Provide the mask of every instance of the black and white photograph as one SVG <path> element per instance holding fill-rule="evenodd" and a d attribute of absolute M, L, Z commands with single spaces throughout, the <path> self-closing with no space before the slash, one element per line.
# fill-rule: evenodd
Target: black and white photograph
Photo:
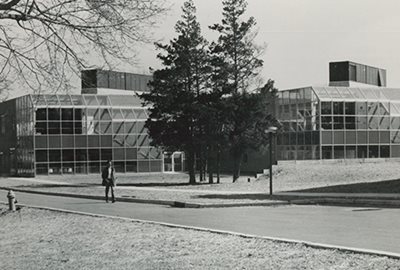
<path fill-rule="evenodd" d="M 400 53 L 400 1 L 395 0 L 16 0 L 0 0 L 0 269 L 31 270 L 187 269 L 350 270 L 400 270 Z"/>

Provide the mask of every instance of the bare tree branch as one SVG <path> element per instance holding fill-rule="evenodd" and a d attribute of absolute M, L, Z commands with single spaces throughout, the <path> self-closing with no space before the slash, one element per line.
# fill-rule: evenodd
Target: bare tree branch
<path fill-rule="evenodd" d="M 135 49 L 141 43 L 152 41 L 149 29 L 154 26 L 158 18 L 166 11 L 165 0 L 44 0 L 40 1 L 32 0 L 11 0 L 0 2 L 0 80 L 12 80 L 11 83 L 0 83 L 0 92 L 6 84 L 8 86 L 16 80 L 36 91 L 41 91 L 45 89 L 66 89 L 69 85 L 70 74 L 78 74 L 80 70 L 94 65 L 91 59 L 102 59 L 102 63 L 112 68 L 112 62 L 117 60 L 134 62 Z"/>

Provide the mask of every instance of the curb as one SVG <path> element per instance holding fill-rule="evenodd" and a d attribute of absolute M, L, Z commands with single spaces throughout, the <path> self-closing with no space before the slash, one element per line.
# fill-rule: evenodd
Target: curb
<path fill-rule="evenodd" d="M 287 199 L 291 204 L 304 205 L 316 204 L 320 205 L 341 206 L 369 207 L 393 208 L 400 208 L 400 201 L 396 200 L 369 199 L 345 198 L 306 198 L 302 199 Z"/>
<path fill-rule="evenodd" d="M 167 205 L 172 207 L 183 208 L 212 208 L 235 207 L 263 206 L 274 206 L 289 205 L 290 203 L 286 201 L 275 201 L 255 203 L 222 203 L 210 204 L 192 203 L 177 201 L 157 200 L 145 199 L 141 199 L 122 197 L 116 197 L 117 201 L 122 202 L 137 203 L 152 204 Z M 98 200 L 104 200 L 104 196 L 92 195 L 77 194 L 69 193 L 59 193 L 40 191 L 29 190 L 14 188 L 8 188 L 0 187 L 0 190 L 11 190 L 18 192 L 55 196 L 65 197 L 80 198 Z"/>
<path fill-rule="evenodd" d="M 286 194 L 278 194 L 272 196 L 272 200 L 268 202 L 250 203 L 209 203 L 211 204 L 203 203 L 194 203 L 178 201 L 143 199 L 123 197 L 117 197 L 118 201 L 123 202 L 138 203 L 151 204 L 166 205 L 179 208 L 213 208 L 234 207 L 269 206 L 280 206 L 293 204 L 298 205 L 318 205 L 341 206 L 366 207 L 395 208 L 400 208 L 400 200 L 394 199 L 382 199 L 379 197 L 366 198 L 356 197 L 330 197 L 306 196 L 308 195 L 303 196 Z M 90 199 L 99 200 L 104 200 L 104 196 L 67 193 L 60 193 L 12 188 L 0 187 L 0 190 L 13 190 L 19 192 L 55 196 Z"/>
<path fill-rule="evenodd" d="M 45 207 L 41 206 L 36 206 L 21 204 L 17 204 L 23 207 L 33 208 L 58 212 L 88 216 L 112 219 L 123 220 L 133 222 L 151 224 L 164 226 L 174 228 L 179 228 L 183 229 L 214 233 L 219 234 L 228 235 L 232 235 L 245 238 L 254 238 L 266 240 L 276 242 L 294 244 L 300 244 L 309 247 L 318 249 L 322 249 L 337 250 L 343 252 L 349 252 L 368 255 L 377 256 L 382 256 L 395 259 L 400 259 L 400 253 L 388 252 L 381 251 L 377 250 L 357 248 L 346 247 L 342 246 L 325 244 L 307 241 L 303 241 L 299 240 L 283 238 L 262 236 L 234 232 L 232 231 L 209 229 L 209 228 L 190 226 L 182 225 L 138 219 L 114 216 L 76 211 Z M 0 201 L 1 204 L 8 204 Z"/>

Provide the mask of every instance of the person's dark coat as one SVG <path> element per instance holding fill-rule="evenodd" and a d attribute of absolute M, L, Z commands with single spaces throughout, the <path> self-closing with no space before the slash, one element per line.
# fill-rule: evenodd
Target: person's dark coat
<path fill-rule="evenodd" d="M 108 171 L 109 167 L 105 167 L 102 172 L 102 178 L 105 182 L 107 187 L 108 186 L 115 186 L 115 171 L 114 167 L 111 167 L 111 178 L 108 178 Z"/>

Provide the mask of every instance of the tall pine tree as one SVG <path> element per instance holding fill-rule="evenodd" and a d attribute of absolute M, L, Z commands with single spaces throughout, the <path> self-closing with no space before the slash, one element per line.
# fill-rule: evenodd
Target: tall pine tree
<path fill-rule="evenodd" d="M 141 97 L 145 100 L 145 104 L 151 105 L 149 118 L 146 123 L 153 145 L 162 147 L 167 151 L 173 151 L 182 150 L 186 153 L 189 176 L 189 183 L 195 183 L 195 154 L 199 144 L 199 134 L 202 132 L 199 126 L 199 115 L 202 110 L 201 99 L 200 97 L 205 90 L 207 83 L 207 75 L 209 71 L 207 48 L 207 41 L 202 37 L 200 26 L 196 18 L 196 9 L 192 0 L 187 0 L 182 7 L 182 17 L 176 24 L 175 29 L 179 36 L 171 40 L 169 44 L 165 45 L 161 44 L 156 44 L 157 48 L 165 52 L 158 54 L 158 58 L 162 61 L 163 68 L 154 72 L 152 82 L 150 82 L 151 89 L 150 93 L 143 94 Z"/>
<path fill-rule="evenodd" d="M 234 183 L 240 177 L 240 168 L 243 156 L 247 149 L 253 148 L 254 144 L 253 136 L 261 137 L 255 133 L 256 127 L 261 127 L 260 123 L 265 122 L 266 116 L 264 112 L 267 108 L 260 108 L 261 101 L 257 99 L 261 96 L 250 93 L 250 88 L 254 86 L 253 82 L 257 77 L 263 65 L 263 61 L 257 57 L 261 54 L 262 49 L 253 42 L 256 35 L 254 28 L 256 23 L 253 17 L 243 21 L 243 16 L 246 10 L 247 4 L 246 0 L 223 0 L 223 18 L 221 23 L 210 26 L 210 29 L 217 31 L 219 35 L 217 42 L 211 45 L 213 74 L 213 90 L 223 93 L 226 96 L 221 101 L 224 113 L 222 118 L 223 126 L 222 132 L 232 155 L 233 167 L 233 179 Z"/>

